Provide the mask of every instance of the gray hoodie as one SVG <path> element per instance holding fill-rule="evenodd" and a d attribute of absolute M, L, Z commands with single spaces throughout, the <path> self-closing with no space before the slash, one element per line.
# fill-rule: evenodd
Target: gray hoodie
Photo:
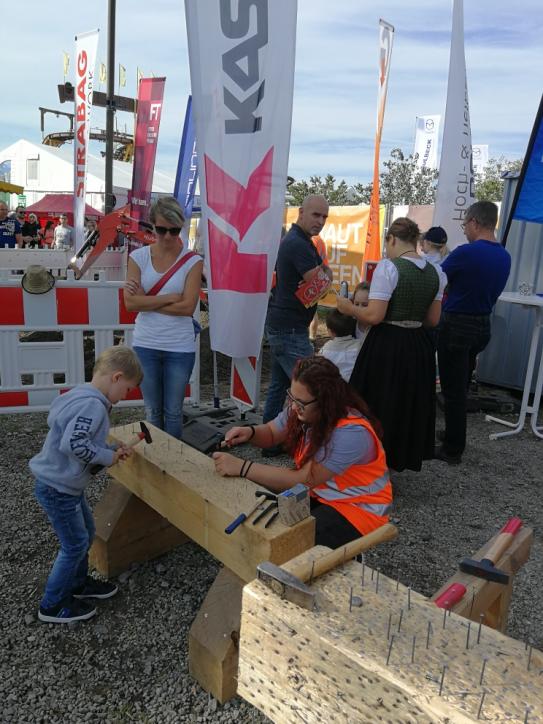
<path fill-rule="evenodd" d="M 84 384 L 76 387 L 55 399 L 50 408 L 47 422 L 50 429 L 41 451 L 29 461 L 30 468 L 36 479 L 63 493 L 80 496 L 91 478 L 90 467 L 95 465 L 110 466 L 114 458 L 114 450 L 105 443 L 109 430 L 109 412 L 112 404 L 97 388 L 90 384 Z"/>

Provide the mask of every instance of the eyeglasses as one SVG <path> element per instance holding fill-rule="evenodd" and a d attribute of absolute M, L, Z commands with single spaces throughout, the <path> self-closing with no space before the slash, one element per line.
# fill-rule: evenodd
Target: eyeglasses
<path fill-rule="evenodd" d="M 475 219 L 473 218 L 474 217 L 470 218 L 461 223 L 461 224 L 462 229 L 466 229 L 465 228 L 470 222 L 474 222 L 475 221 L 477 223 Z"/>
<path fill-rule="evenodd" d="M 157 235 L 164 236 L 168 233 L 172 236 L 178 237 L 181 231 L 181 227 L 170 227 L 170 228 L 162 226 L 155 226 L 154 228 Z"/>
<path fill-rule="evenodd" d="M 299 411 L 303 413 L 308 406 L 318 401 L 317 398 L 307 401 L 301 401 L 294 397 L 290 391 L 291 390 L 287 390 L 287 396 L 290 404 L 294 405 Z"/>

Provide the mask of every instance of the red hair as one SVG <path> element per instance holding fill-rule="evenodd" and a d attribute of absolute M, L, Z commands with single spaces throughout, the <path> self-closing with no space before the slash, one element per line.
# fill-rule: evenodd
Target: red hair
<path fill-rule="evenodd" d="M 318 400 L 319 417 L 311 424 L 311 432 L 301 460 L 300 466 L 313 459 L 319 449 L 327 446 L 339 420 L 349 415 L 358 413 L 369 420 L 377 435 L 381 438 L 382 432 L 380 424 L 370 411 L 367 404 L 351 386 L 343 380 L 337 367 L 329 360 L 320 355 L 298 360 L 293 372 L 292 379 L 306 386 L 314 398 Z M 287 435 L 284 445 L 292 457 L 306 444 L 305 435 L 306 425 L 298 419 L 294 409 L 290 409 L 287 420 Z"/>

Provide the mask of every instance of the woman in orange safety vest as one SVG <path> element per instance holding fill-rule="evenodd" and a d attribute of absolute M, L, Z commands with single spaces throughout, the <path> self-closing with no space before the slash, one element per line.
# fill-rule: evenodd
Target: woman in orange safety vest
<path fill-rule="evenodd" d="M 278 494 L 299 483 L 308 485 L 311 496 L 311 513 L 316 519 L 316 543 L 336 548 L 385 524 L 392 504 L 392 490 L 384 451 L 377 433 L 378 424 L 372 417 L 366 404 L 342 378 L 337 367 L 327 359 L 319 356 L 299 360 L 294 370 L 288 397 L 288 405 L 277 418 L 265 424 L 231 428 L 225 435 L 225 446 L 230 447 L 248 442 L 261 448 L 282 445 L 295 462 L 295 469 L 242 460 L 228 453 L 218 451 L 213 455 L 217 472 L 222 476 L 244 476 Z"/>

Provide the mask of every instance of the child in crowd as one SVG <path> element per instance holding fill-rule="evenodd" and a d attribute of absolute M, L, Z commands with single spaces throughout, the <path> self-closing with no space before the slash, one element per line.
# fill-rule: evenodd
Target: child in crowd
<path fill-rule="evenodd" d="M 423 236 L 421 243 L 422 257 L 435 265 L 441 266 L 441 265 L 450 252 L 447 246 L 447 236 L 446 232 L 443 228 L 439 227 L 431 227 Z"/>
<path fill-rule="evenodd" d="M 37 617 L 43 622 L 60 623 L 89 619 L 96 614 L 96 608 L 83 599 L 104 599 L 113 596 L 118 590 L 115 585 L 88 576 L 88 553 L 95 531 L 93 516 L 84 495 L 94 465 L 110 466 L 132 454 L 130 449 L 122 445 L 116 448 L 106 444 L 109 427 L 109 415 L 112 405 L 125 398 L 129 392 L 141 382 L 143 375 L 138 359 L 132 350 L 123 346 L 115 346 L 105 350 L 96 361 L 91 382 L 76 387 L 55 399 L 50 408 L 47 422 L 50 428 L 41 451 L 29 461 L 30 468 L 36 479 L 35 496 L 45 511 L 60 542 L 60 549 L 49 575 Z"/>
<path fill-rule="evenodd" d="M 370 283 L 365 281 L 360 283 L 355 287 L 352 299 L 354 306 L 359 307 L 367 307 L 369 302 L 369 297 Z M 363 343 L 372 325 L 365 325 L 361 322 L 357 322 L 355 328 L 355 337 Z"/>
<path fill-rule="evenodd" d="M 338 368 L 343 379 L 348 383 L 363 340 L 354 338 L 355 328 L 355 322 L 353 318 L 340 313 L 337 309 L 333 309 L 328 314 L 326 318 L 326 324 L 329 335 L 332 339 L 325 343 L 321 350 L 321 355 L 335 364 Z"/>

